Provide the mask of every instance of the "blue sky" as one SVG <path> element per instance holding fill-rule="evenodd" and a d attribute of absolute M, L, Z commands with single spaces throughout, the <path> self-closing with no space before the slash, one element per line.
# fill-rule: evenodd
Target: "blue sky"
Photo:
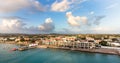
<path fill-rule="evenodd" d="M 32 34 L 39 33 L 65 33 L 69 34 L 88 33 L 101 33 L 99 34 L 106 33 L 104 34 L 120 33 L 120 12 L 120 0 L 82 0 L 4 0 L 0 0 L 0 24 L 1 30 L 0 28 L 0 33 L 28 33 Z"/>

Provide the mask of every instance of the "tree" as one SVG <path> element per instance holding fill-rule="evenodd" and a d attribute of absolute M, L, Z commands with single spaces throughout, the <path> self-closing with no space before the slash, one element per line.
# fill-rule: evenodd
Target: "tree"
<path fill-rule="evenodd" d="M 113 43 L 114 42 L 119 40 L 116 38 L 112 38 Z"/>
<path fill-rule="evenodd" d="M 101 41 L 99 44 L 103 46 L 108 46 L 107 41 Z"/>
<path fill-rule="evenodd" d="M 24 38 L 20 38 L 20 41 L 23 42 L 25 41 Z"/>
<path fill-rule="evenodd" d="M 31 38 L 30 43 L 35 43 L 35 41 L 36 40 L 32 39 Z"/>

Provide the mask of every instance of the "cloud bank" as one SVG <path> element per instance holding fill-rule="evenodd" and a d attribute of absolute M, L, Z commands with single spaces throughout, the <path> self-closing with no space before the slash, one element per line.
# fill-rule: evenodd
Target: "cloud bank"
<path fill-rule="evenodd" d="M 9 19 L 11 18 L 7 19 L 9 18 L 4 19 L 6 18 L 2 19 L 2 21 L 0 25 L 0 29 L 1 27 L 0 32 L 1 33 L 34 33 L 32 34 L 37 33 L 43 33 L 47 32 L 48 33 L 54 30 L 55 27 L 51 18 L 47 18 L 44 24 L 42 24 L 37 27 L 32 26 L 28 27 L 27 28 L 27 23 L 23 22 L 22 19 L 17 18 L 13 18 Z"/>
<path fill-rule="evenodd" d="M 87 17 L 74 16 L 73 17 L 72 12 L 67 12 L 66 14 L 67 18 L 67 22 L 68 22 L 70 26 L 80 26 L 82 24 L 86 24 L 87 20 Z"/>
<path fill-rule="evenodd" d="M 75 6 L 79 3 L 81 3 L 87 0 L 62 0 L 60 1 L 56 0 L 51 6 L 51 10 L 54 11 L 59 12 L 63 12 L 68 10 Z"/>
<path fill-rule="evenodd" d="M 21 10 L 27 10 L 32 8 L 33 9 L 39 10 L 40 11 L 44 11 L 45 9 L 46 8 L 42 7 L 42 4 L 36 0 L 0 0 L 0 13 L 4 13 L 15 12 Z"/>
<path fill-rule="evenodd" d="M 72 12 L 66 12 L 66 18 L 67 18 L 67 22 L 70 26 L 69 28 L 64 28 L 62 30 L 63 33 L 66 33 L 67 32 L 68 33 L 69 32 L 69 33 L 73 33 L 74 34 L 74 33 L 88 33 L 89 32 L 89 33 L 99 33 L 99 32 L 101 33 L 102 29 L 105 29 L 104 32 L 108 30 L 107 28 L 99 27 L 100 22 L 101 23 L 101 20 L 106 17 L 105 16 L 101 16 L 101 15 L 97 16 L 94 14 L 93 10 L 92 12 L 90 12 L 91 15 L 90 17 L 87 17 L 87 16 L 75 16 L 72 14 Z M 91 16 L 93 16 L 91 17 Z M 100 31 L 98 32 L 98 31 Z M 72 30 L 71 30 L 72 29 Z"/>
<path fill-rule="evenodd" d="M 54 30 L 55 28 L 54 23 L 53 25 L 53 20 L 51 18 L 47 18 L 44 23 L 45 24 L 41 24 L 39 27 L 40 30 L 44 32 L 50 32 Z"/>

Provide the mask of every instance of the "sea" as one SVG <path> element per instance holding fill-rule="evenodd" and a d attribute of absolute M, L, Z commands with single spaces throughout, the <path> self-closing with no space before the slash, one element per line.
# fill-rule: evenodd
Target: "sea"
<path fill-rule="evenodd" d="M 94 53 L 82 52 L 78 51 L 64 50 L 56 49 L 44 48 L 40 48 L 32 49 L 24 51 L 11 51 L 12 48 L 17 48 L 18 46 L 19 45 L 9 44 L 0 44 L 0 63 L 120 63 L 120 56 L 116 55 L 102 54 L 98 53 Z"/>

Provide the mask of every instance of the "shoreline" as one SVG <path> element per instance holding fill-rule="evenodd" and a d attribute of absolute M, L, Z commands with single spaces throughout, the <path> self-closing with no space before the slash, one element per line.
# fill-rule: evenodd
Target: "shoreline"
<path fill-rule="evenodd" d="M 98 49 L 100 50 L 96 49 L 92 49 L 94 50 L 88 49 L 73 49 L 75 50 L 71 49 L 59 48 L 58 49 L 70 50 L 75 51 L 85 52 L 94 53 L 106 54 L 115 55 L 120 55 L 115 52 L 105 52 L 101 50 L 103 48 Z M 107 50 L 106 48 L 105 50 Z"/>
<path fill-rule="evenodd" d="M 61 47 L 57 47 L 51 46 L 53 47 L 49 46 L 45 46 L 44 44 L 44 47 L 43 47 L 40 45 L 38 45 L 42 47 L 36 47 L 38 48 L 46 48 L 59 49 L 65 50 L 78 51 L 83 52 L 96 53 L 105 54 L 116 55 L 120 56 L 120 51 L 119 51 L 115 49 L 108 49 L 104 48 L 92 49 L 87 49 L 75 48 L 69 48 Z"/>
<path fill-rule="evenodd" d="M 114 49 L 101 48 L 95 49 L 85 49 L 79 48 L 75 48 L 61 47 L 54 46 L 44 45 L 39 45 L 35 47 L 40 48 L 46 48 L 59 49 L 67 50 L 78 51 L 83 52 L 96 53 L 105 54 L 116 55 L 120 56 L 120 50 Z M 19 45 L 17 43 L 11 42 L 13 43 L 9 42 L 6 42 L 2 44 L 14 44 Z"/>

